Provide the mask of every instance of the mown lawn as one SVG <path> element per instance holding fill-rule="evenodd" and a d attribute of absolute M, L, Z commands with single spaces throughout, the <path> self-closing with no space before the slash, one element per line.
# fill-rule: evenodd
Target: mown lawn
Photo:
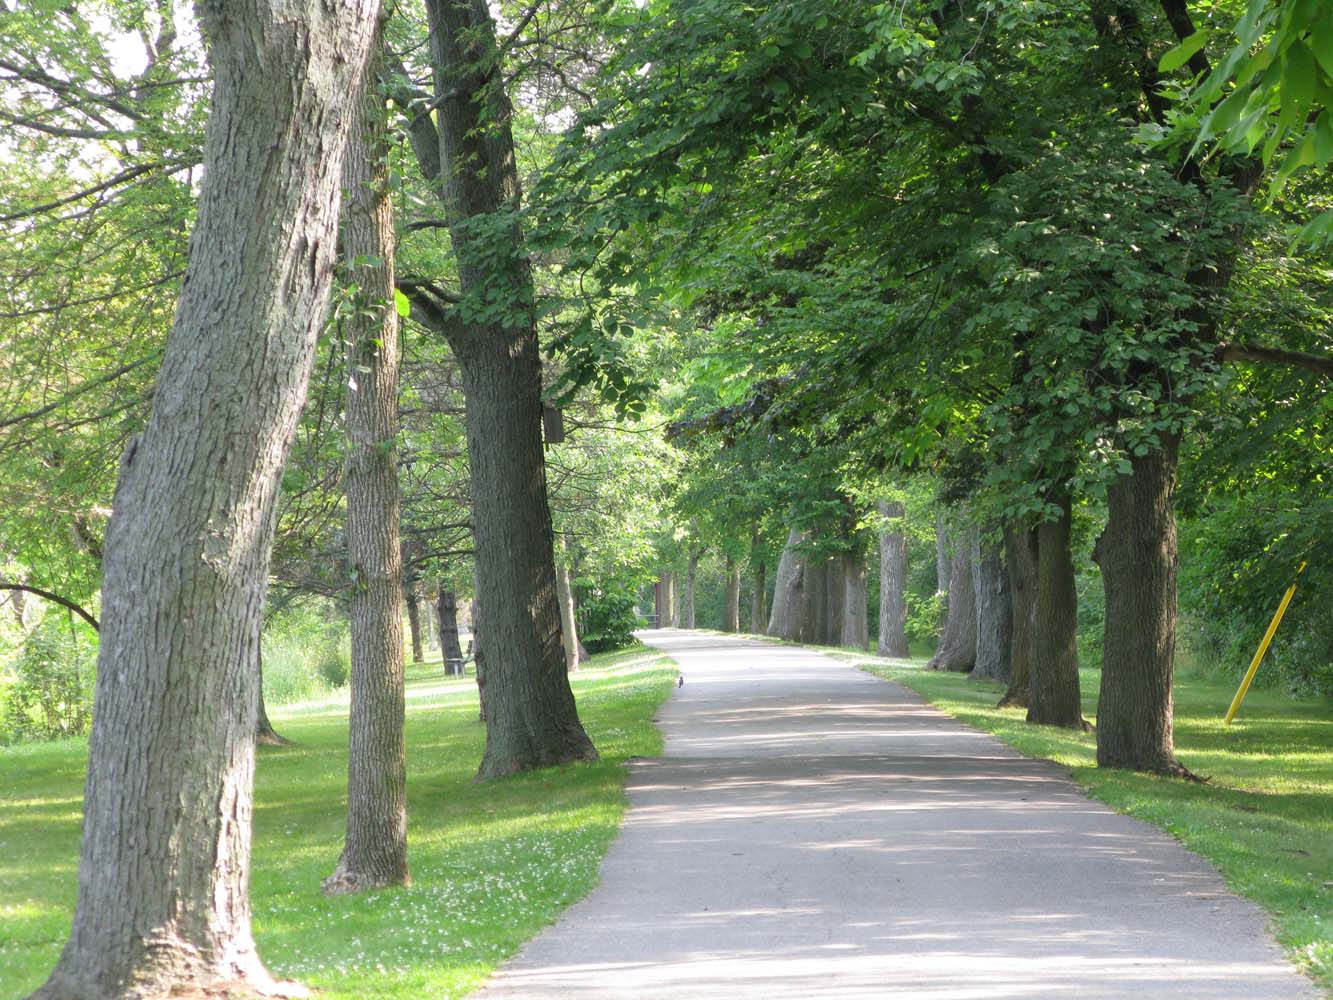
<path fill-rule="evenodd" d="M 1232 726 L 1221 722 L 1235 686 L 1192 677 L 1178 677 L 1175 693 L 1175 741 L 1180 761 L 1209 782 L 1202 784 L 1095 768 L 1095 735 L 1027 725 L 1022 709 L 996 709 L 1002 686 L 922 669 L 921 663 L 825 650 L 870 672 L 904 684 L 958 719 L 994 734 L 1027 755 L 1050 759 L 1068 767 L 1074 779 L 1114 808 L 1157 825 L 1215 864 L 1235 891 L 1254 900 L 1272 915 L 1274 933 L 1292 959 L 1333 994 L 1333 705 L 1321 700 L 1294 700 L 1279 693 L 1252 690 Z M 1085 718 L 1095 723 L 1099 674 L 1082 670 L 1081 687 Z"/>
<path fill-rule="evenodd" d="M 438 664 L 408 670 L 409 845 L 413 885 L 355 897 L 324 897 L 318 887 L 338 859 L 345 824 L 346 697 L 273 711 L 275 727 L 295 745 L 261 750 L 257 776 L 252 894 L 255 929 L 261 953 L 275 974 L 300 980 L 329 998 L 451 998 L 475 988 L 493 968 L 596 884 L 601 857 L 616 834 L 625 805 L 623 764 L 629 757 L 658 755 L 662 739 L 650 720 L 671 689 L 676 670 L 666 656 L 642 648 L 594 658 L 573 680 L 581 716 L 603 759 L 596 765 L 575 765 L 483 784 L 471 781 L 485 742 L 473 682 L 447 679 Z M 74 900 L 86 741 L 0 748 L 0 1000 L 21 998 L 42 983 L 67 935 Z"/>

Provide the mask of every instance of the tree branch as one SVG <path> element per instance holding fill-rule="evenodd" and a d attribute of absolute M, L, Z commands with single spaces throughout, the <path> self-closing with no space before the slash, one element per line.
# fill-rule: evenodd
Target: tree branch
<path fill-rule="evenodd" d="M 122 366 L 97 378 L 84 383 L 57 399 L 37 409 L 0 419 L 0 428 L 8 427 L 18 423 L 37 418 L 61 407 L 100 385 L 113 381 L 157 358 L 158 352 Z"/>
<path fill-rule="evenodd" d="M 1179 41 L 1183 41 L 1196 33 L 1196 29 L 1189 12 L 1187 0 L 1161 0 L 1161 6 L 1168 22 Z M 1207 74 L 1211 68 L 1205 52 L 1201 49 L 1190 58 L 1188 65 L 1195 75 Z"/>
<path fill-rule="evenodd" d="M 1304 369 L 1329 378 L 1333 378 L 1333 357 L 1267 347 L 1251 344 L 1222 344 L 1217 348 L 1216 358 L 1221 363 L 1243 361 L 1255 363 L 1279 365 Z"/>
<path fill-rule="evenodd" d="M 19 591 L 32 594 L 62 606 L 81 617 L 96 631 L 100 631 L 99 623 L 90 613 L 73 601 L 46 590 L 24 584 L 0 582 L 0 591 Z"/>

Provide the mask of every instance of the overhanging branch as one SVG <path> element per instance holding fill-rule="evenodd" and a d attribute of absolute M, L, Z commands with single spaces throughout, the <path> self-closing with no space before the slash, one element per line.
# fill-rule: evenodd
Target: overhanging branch
<path fill-rule="evenodd" d="M 1265 364 L 1271 364 L 1304 369 L 1321 375 L 1326 378 L 1333 378 L 1333 357 L 1267 347 L 1251 344 L 1221 344 L 1217 350 L 1217 360 L 1221 363 L 1244 361 Z"/>
<path fill-rule="evenodd" d="M 99 623 L 95 617 L 85 609 L 73 601 L 46 590 L 24 584 L 0 582 L 0 591 L 18 591 L 32 594 L 62 606 L 79 616 L 96 631 L 100 631 Z"/>

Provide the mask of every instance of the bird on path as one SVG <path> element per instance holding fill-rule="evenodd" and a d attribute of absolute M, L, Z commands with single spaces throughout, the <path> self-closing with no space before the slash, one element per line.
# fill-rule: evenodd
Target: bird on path
<path fill-rule="evenodd" d="M 682 687 L 684 682 L 683 679 L 683 675 L 678 675 L 677 684 L 678 688 Z"/>

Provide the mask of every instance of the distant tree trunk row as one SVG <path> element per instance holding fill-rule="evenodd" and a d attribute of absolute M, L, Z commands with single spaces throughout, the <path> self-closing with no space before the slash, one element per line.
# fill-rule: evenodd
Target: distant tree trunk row
<path fill-rule="evenodd" d="M 1077 600 L 1071 544 L 1070 502 L 1066 496 L 1058 507 L 1059 515 L 1030 527 L 1010 525 L 1001 547 L 972 524 L 948 533 L 950 555 L 948 604 L 944 630 L 929 668 L 970 673 L 973 678 L 996 680 L 1009 685 L 999 704 L 1027 706 L 1029 722 L 1075 728 L 1086 726 L 1081 715 L 1077 645 Z"/>
<path fill-rule="evenodd" d="M 813 557 L 799 551 L 805 535 L 793 528 L 779 560 L 768 634 L 787 640 L 823 645 L 847 645 L 862 649 L 868 648 L 867 586 L 865 560 L 859 554 L 847 553 L 824 557 Z"/>

